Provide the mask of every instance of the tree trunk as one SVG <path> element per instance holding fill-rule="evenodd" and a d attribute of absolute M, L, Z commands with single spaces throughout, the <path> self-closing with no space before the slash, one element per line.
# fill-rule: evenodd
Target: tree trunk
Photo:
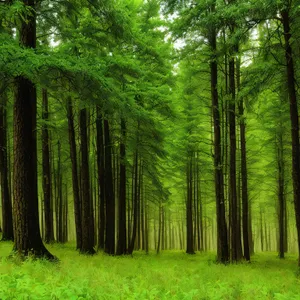
<path fill-rule="evenodd" d="M 159 211 L 159 221 L 158 234 L 158 238 L 156 250 L 156 254 L 159 254 L 160 250 L 161 240 L 162 222 L 162 208 L 163 208 L 161 203 L 160 202 Z"/>
<path fill-rule="evenodd" d="M 12 207 L 10 190 L 9 187 L 9 175 L 8 156 L 7 127 L 7 111 L 6 107 L 7 103 L 7 96 L 5 92 L 4 92 L 1 99 L 0 108 L 0 177 L 1 189 L 2 211 L 2 240 L 4 241 L 9 240 L 13 241 L 14 237 L 13 232 Z"/>
<path fill-rule="evenodd" d="M 229 92 L 231 97 L 228 109 L 229 119 L 230 148 L 230 178 L 229 182 L 230 194 L 230 210 L 231 220 L 230 224 L 231 234 L 231 260 L 235 262 L 240 260 L 239 253 L 241 253 L 241 241 L 239 233 L 238 201 L 237 197 L 236 182 L 237 182 L 236 177 L 236 130 L 235 109 L 236 105 L 235 104 L 236 99 L 235 94 L 235 62 L 233 57 L 231 57 L 229 61 Z"/>
<path fill-rule="evenodd" d="M 251 210 L 252 212 L 251 206 L 251 202 L 247 201 L 249 202 L 248 205 L 249 203 L 248 212 L 249 216 L 248 221 L 248 230 L 249 236 L 248 234 L 249 238 L 249 243 L 250 255 L 253 255 L 254 253 L 254 243 L 252 229 L 252 215 Z"/>
<path fill-rule="evenodd" d="M 145 201 L 145 251 L 147 255 L 149 252 L 149 228 L 148 230 L 149 226 L 149 213 L 148 202 L 146 198 Z"/>
<path fill-rule="evenodd" d="M 67 243 L 68 241 L 68 209 L 68 186 L 69 185 L 65 184 L 65 189 L 64 206 L 64 230 L 63 239 L 64 243 Z"/>
<path fill-rule="evenodd" d="M 80 110 L 79 122 L 80 134 L 80 141 L 81 163 L 81 185 L 82 197 L 81 201 L 82 223 L 82 243 L 81 247 L 80 252 L 86 254 L 95 254 L 94 245 L 94 238 L 93 229 L 91 225 L 91 220 L 92 216 L 91 209 L 90 188 L 89 169 L 88 141 L 87 130 L 87 112 L 86 108 Z"/>
<path fill-rule="evenodd" d="M 126 124 L 124 119 L 122 117 L 121 122 L 121 130 L 120 153 L 120 172 L 119 195 L 119 207 L 118 211 L 119 215 L 118 226 L 118 238 L 117 255 L 126 254 L 127 251 L 126 246 L 127 242 L 126 241 L 126 204 L 126 160 L 125 162 L 126 156 L 126 148 L 125 144 L 126 138 Z"/>
<path fill-rule="evenodd" d="M 260 207 L 260 230 L 261 246 L 261 251 L 264 251 L 264 241 L 263 226 L 263 221 L 262 214 L 262 210 Z"/>
<path fill-rule="evenodd" d="M 224 190 L 223 173 L 223 165 L 221 159 L 221 129 L 219 108 L 218 97 L 218 72 L 217 59 L 216 55 L 217 49 L 216 38 L 217 34 L 215 26 L 211 25 L 209 36 L 209 43 L 212 53 L 210 61 L 211 85 L 212 110 L 213 114 L 214 138 L 214 158 L 215 184 L 216 204 L 217 226 L 217 241 L 218 247 L 217 260 L 222 263 L 226 263 L 229 259 L 228 247 L 227 232 L 227 228 L 225 216 Z M 212 14 L 215 10 L 215 3 L 211 7 Z"/>
<path fill-rule="evenodd" d="M 294 202 L 296 222 L 298 243 L 298 266 L 300 266 L 300 200 L 300 155 L 299 132 L 299 119 L 298 110 L 296 89 L 295 84 L 295 74 L 294 63 L 291 44 L 291 37 L 290 18 L 288 9 L 284 9 L 281 13 L 283 26 L 284 30 L 285 48 L 286 69 L 287 73 L 288 88 L 290 107 L 291 132 L 292 140 L 292 165 L 293 187 Z"/>
<path fill-rule="evenodd" d="M 56 185 L 57 189 L 56 210 L 56 214 L 57 242 L 61 243 L 65 242 L 63 240 L 63 197 L 62 182 L 61 161 L 61 145 L 59 140 L 58 142 L 58 149 L 57 156 L 58 154 L 57 167 L 56 178 L 57 182 Z"/>
<path fill-rule="evenodd" d="M 239 103 L 240 131 L 240 136 L 241 158 L 241 166 L 242 200 L 242 220 L 243 236 L 243 240 L 244 258 L 248 261 L 250 261 L 249 231 L 248 233 L 249 225 L 249 218 L 248 189 L 247 168 L 246 145 L 246 127 L 244 113 L 244 104 L 242 98 Z M 238 60 L 237 71 L 238 89 L 240 84 L 240 63 Z"/>
<path fill-rule="evenodd" d="M 105 152 L 105 187 L 106 213 L 106 223 L 105 242 L 105 246 L 104 250 L 106 254 L 111 254 L 111 255 L 115 253 L 115 201 L 113 185 L 113 181 L 112 158 L 112 147 L 110 139 L 109 124 L 108 120 L 104 120 L 104 130 Z"/>
<path fill-rule="evenodd" d="M 14 252 L 21 257 L 31 254 L 37 257 L 42 257 L 50 259 L 54 259 L 54 257 L 44 246 L 40 235 L 38 205 L 37 180 L 37 151 L 36 128 L 36 106 L 37 98 L 35 84 L 28 79 L 20 75 L 15 78 L 16 88 L 14 108 L 14 201 L 13 210 L 14 218 L 13 222 L 14 228 Z M 21 27 L 19 35 L 20 43 L 23 47 L 36 48 L 36 16 L 34 11 L 35 5 L 35 0 L 23 0 L 24 5 L 30 9 L 31 14 L 27 16 L 27 20 L 21 22 Z"/>
<path fill-rule="evenodd" d="M 284 186 L 284 166 L 283 145 L 283 138 L 281 130 L 281 128 L 279 128 L 280 132 L 279 132 L 277 149 L 277 153 L 278 175 L 278 192 L 279 214 L 279 258 L 284 258 L 284 254 L 285 250 L 284 244 L 285 238 L 284 239 L 285 231 L 285 207 Z"/>
<path fill-rule="evenodd" d="M 42 132 L 42 163 L 43 175 L 42 179 L 43 189 L 44 211 L 45 231 L 45 242 L 50 243 L 54 242 L 53 214 L 52 193 L 51 175 L 50 160 L 50 148 L 49 146 L 50 142 L 47 122 L 49 122 L 48 101 L 48 97 L 47 90 L 43 88 L 42 93 L 42 117 L 43 121 Z"/>
<path fill-rule="evenodd" d="M 193 186 L 192 184 L 193 180 L 193 176 L 192 171 L 193 173 L 192 166 L 192 156 L 190 156 L 189 161 L 187 167 L 187 190 L 186 211 L 186 218 L 187 226 L 186 224 L 187 232 L 187 246 L 186 253 L 189 254 L 195 254 L 194 250 L 193 235 L 193 214 L 192 210 L 193 202 Z"/>
<path fill-rule="evenodd" d="M 75 221 L 76 237 L 76 248 L 77 250 L 81 249 L 82 243 L 82 238 L 81 215 L 81 205 L 79 187 L 78 171 L 77 164 L 77 156 L 76 143 L 74 123 L 74 117 L 72 103 L 70 97 L 67 102 L 67 110 L 68 128 L 69 138 L 70 150 L 70 154 L 72 166 L 72 184 L 73 188 L 74 210 Z"/>
<path fill-rule="evenodd" d="M 98 232 L 98 249 L 104 249 L 105 233 L 105 223 L 106 225 L 105 216 L 105 176 L 104 178 L 105 172 L 104 168 L 105 166 L 105 161 L 104 144 L 103 121 L 101 112 L 99 106 L 97 106 L 96 111 L 97 117 L 96 121 L 96 125 L 97 137 L 96 135 L 97 143 L 97 167 L 98 173 L 99 195 L 99 222 L 98 227 L 99 225 Z"/>
<path fill-rule="evenodd" d="M 163 206 L 162 205 L 161 212 L 161 250 L 165 250 L 165 210 Z"/>
<path fill-rule="evenodd" d="M 134 184 L 133 203 L 133 217 L 132 234 L 128 249 L 128 253 L 131 254 L 133 253 L 135 242 L 137 232 L 138 214 L 138 168 L 138 154 L 137 149 L 135 154 L 134 161 Z"/>

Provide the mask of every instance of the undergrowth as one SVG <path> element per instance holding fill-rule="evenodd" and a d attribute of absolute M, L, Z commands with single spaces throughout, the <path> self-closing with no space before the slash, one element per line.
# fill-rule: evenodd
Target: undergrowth
<path fill-rule="evenodd" d="M 92 257 L 83 256 L 76 252 L 73 245 L 53 245 L 48 247 L 50 251 L 60 259 L 59 264 L 41 260 L 29 260 L 16 264 L 6 259 L 12 248 L 12 244 L 7 242 L 0 242 L 0 299 L 28 299 L 33 300 L 64 299 L 127 299 L 204 299 L 300 299 L 300 279 L 296 276 L 297 268 L 296 256 L 290 256 L 283 260 L 279 260 L 274 253 L 265 253 L 254 256 L 250 264 L 246 263 L 225 266 L 214 263 L 214 254 L 198 254 L 191 256 L 179 251 L 166 251 L 159 255 L 153 254 L 147 255 L 141 252 L 134 253 L 133 257 L 112 257 L 99 253 Z"/>

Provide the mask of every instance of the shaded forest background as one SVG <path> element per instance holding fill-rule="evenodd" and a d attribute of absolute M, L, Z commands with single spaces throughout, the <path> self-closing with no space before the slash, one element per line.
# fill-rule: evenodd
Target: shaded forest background
<path fill-rule="evenodd" d="M 2 214 L 1 223 L 3 240 L 14 240 L 15 253 L 52 256 L 41 243 L 76 241 L 76 248 L 83 253 L 93 254 L 97 249 L 113 255 L 131 254 L 135 250 L 150 250 L 183 249 L 192 255 L 196 251 L 216 251 L 219 262 L 249 260 L 254 251 L 278 251 L 282 259 L 285 252 L 298 252 L 300 228 L 300 158 L 298 108 L 299 20 L 299 6 L 297 1 L 238 1 L 159 1 L 155 0 L 93 1 L 74 0 L 70 1 L 2 1 L 0 5 L 0 158 Z"/>

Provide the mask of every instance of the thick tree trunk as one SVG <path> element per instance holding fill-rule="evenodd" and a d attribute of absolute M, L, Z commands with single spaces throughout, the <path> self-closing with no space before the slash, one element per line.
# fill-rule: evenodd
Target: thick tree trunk
<path fill-rule="evenodd" d="M 7 103 L 7 96 L 5 91 L 1 98 L 0 109 L 0 176 L 2 208 L 2 241 L 10 240 L 12 241 L 14 237 L 13 234 L 12 206 L 9 185 L 9 178 L 8 157 L 8 153 L 7 148 L 8 150 L 7 135 L 7 111 L 6 107 Z"/>
<path fill-rule="evenodd" d="M 80 131 L 80 135 L 81 169 L 81 185 L 82 197 L 81 201 L 82 223 L 82 243 L 81 247 L 80 252 L 86 254 L 95 254 L 94 245 L 94 238 L 93 229 L 91 225 L 91 220 L 92 216 L 91 209 L 90 188 L 89 169 L 88 141 L 87 130 L 87 112 L 86 107 L 80 111 L 79 124 Z"/>
<path fill-rule="evenodd" d="M 126 246 L 127 245 L 126 238 L 127 233 L 126 232 L 126 175 L 126 164 L 125 160 L 126 150 L 125 144 L 126 138 L 126 124 L 124 119 L 121 119 L 121 130 L 120 153 L 120 172 L 119 195 L 119 205 L 118 212 L 119 216 L 118 225 L 118 243 L 117 250 L 116 254 L 119 255 L 126 254 L 127 251 Z"/>
<path fill-rule="evenodd" d="M 54 259 L 54 257 L 44 246 L 40 235 L 38 205 L 37 178 L 37 152 L 36 129 L 36 105 L 37 99 L 35 86 L 33 82 L 21 75 L 15 78 L 16 87 L 14 109 L 14 198 L 13 213 L 14 217 L 13 221 L 14 227 L 14 252 L 21 256 L 26 256 L 31 254 L 37 257 L 44 257 L 50 259 Z M 24 0 L 23 4 L 29 8 L 31 12 L 26 21 L 22 21 L 19 35 L 20 39 L 20 44 L 24 47 L 36 48 L 36 16 L 34 12 L 35 4 L 35 0 Z"/>
<path fill-rule="evenodd" d="M 106 222 L 105 243 L 105 247 L 104 249 L 105 253 L 113 255 L 115 252 L 115 201 L 113 185 L 113 181 L 112 158 L 112 147 L 110 139 L 110 133 L 109 124 L 108 120 L 104 120 L 104 130 L 105 152 L 105 187 L 106 213 Z"/>
<path fill-rule="evenodd" d="M 49 146 L 50 142 L 47 122 L 49 122 L 48 101 L 48 97 L 47 90 L 43 88 L 42 93 L 42 118 L 44 122 L 42 128 L 42 163 L 43 175 L 42 179 L 43 189 L 44 210 L 45 232 L 45 242 L 50 243 L 54 242 L 53 214 L 52 193 L 51 175 L 50 160 L 50 148 Z"/>
<path fill-rule="evenodd" d="M 212 110 L 213 115 L 214 137 L 214 157 L 215 179 L 216 208 L 217 222 L 217 245 L 218 251 L 217 260 L 223 263 L 228 262 L 229 258 L 228 247 L 227 232 L 227 228 L 225 216 L 224 189 L 223 169 L 223 165 L 221 159 L 221 131 L 220 116 L 218 98 L 218 70 L 216 56 L 217 47 L 216 44 L 216 39 L 217 33 L 214 25 L 211 25 L 209 36 L 209 42 L 212 53 L 212 56 L 210 60 L 211 86 Z M 214 12 L 216 10 L 213 4 L 210 11 Z"/>
<path fill-rule="evenodd" d="M 300 155 L 299 132 L 299 119 L 298 110 L 296 89 L 295 84 L 295 72 L 294 63 L 291 44 L 291 37 L 290 18 L 288 9 L 284 9 L 281 13 L 283 26 L 284 30 L 285 48 L 286 67 L 288 84 L 288 88 L 290 107 L 291 132 L 292 140 L 292 165 L 293 187 L 294 202 L 296 222 L 298 242 L 298 251 L 300 254 Z M 298 264 L 300 267 L 300 255 L 298 255 Z"/>
<path fill-rule="evenodd" d="M 74 210 L 75 223 L 76 235 L 76 248 L 77 250 L 81 249 L 82 242 L 82 238 L 81 215 L 81 205 L 79 187 L 78 171 L 77 164 L 77 159 L 76 140 L 75 136 L 74 117 L 72 103 L 70 97 L 67 102 L 67 110 L 68 128 L 69 138 L 70 150 L 70 154 L 72 166 L 72 184 L 73 188 Z"/>

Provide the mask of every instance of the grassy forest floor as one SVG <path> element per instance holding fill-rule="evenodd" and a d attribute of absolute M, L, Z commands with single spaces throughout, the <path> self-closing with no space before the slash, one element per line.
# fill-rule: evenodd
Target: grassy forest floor
<path fill-rule="evenodd" d="M 73 245 L 52 245 L 47 248 L 61 260 L 58 264 L 45 261 L 28 261 L 17 264 L 6 259 L 12 248 L 12 244 L 7 242 L 0 242 L 0 299 L 37 299 L 41 300 L 52 299 L 140 299 L 277 299 L 300 299 L 300 280 L 297 276 L 297 265 L 296 256 L 289 255 L 286 260 L 280 260 L 276 257 L 276 253 L 266 253 L 255 255 L 251 264 L 243 264 L 223 266 L 214 263 L 214 254 L 198 254 L 191 256 L 179 251 L 166 251 L 159 255 L 154 254 L 146 255 L 141 252 L 134 253 L 133 257 L 111 257 L 100 253 L 92 257 L 81 256 L 75 251 Z"/>

